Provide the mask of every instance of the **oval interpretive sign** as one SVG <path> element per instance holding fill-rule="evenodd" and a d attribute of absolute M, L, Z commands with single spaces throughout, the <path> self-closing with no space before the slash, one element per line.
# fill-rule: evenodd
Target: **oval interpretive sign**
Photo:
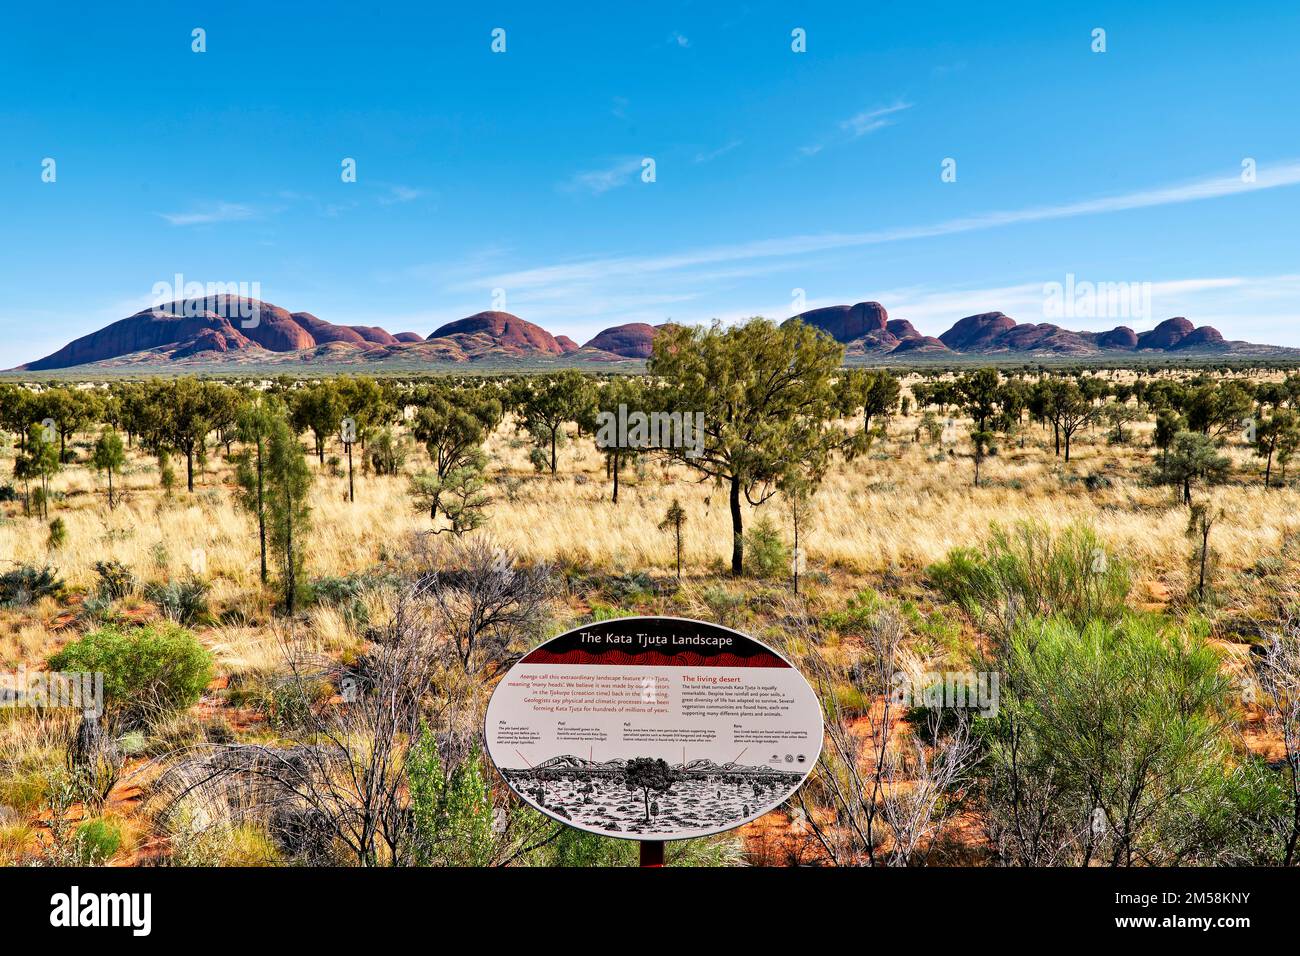
<path fill-rule="evenodd" d="M 799 671 L 777 652 L 744 634 L 718 625 L 678 618 L 634 617 L 592 623 L 554 638 L 529 652 L 499 680 L 488 706 L 484 730 L 488 754 L 512 790 L 538 810 L 576 828 L 608 836 L 646 840 L 671 840 L 719 833 L 753 820 L 787 800 L 807 778 L 820 754 L 824 732 L 820 701 Z"/>

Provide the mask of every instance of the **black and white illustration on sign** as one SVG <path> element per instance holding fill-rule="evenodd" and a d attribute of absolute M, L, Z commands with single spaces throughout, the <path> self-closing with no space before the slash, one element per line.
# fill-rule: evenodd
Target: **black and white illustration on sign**
<path fill-rule="evenodd" d="M 638 617 L 599 622 L 566 633 L 534 649 L 502 677 L 489 703 L 484 727 L 488 753 L 514 792 L 541 811 L 580 829 L 610 836 L 643 839 L 679 839 L 721 832 L 742 825 L 784 802 L 804 782 L 820 755 L 823 733 L 822 708 L 807 681 L 784 657 L 758 641 L 722 626 L 684 619 Z"/>

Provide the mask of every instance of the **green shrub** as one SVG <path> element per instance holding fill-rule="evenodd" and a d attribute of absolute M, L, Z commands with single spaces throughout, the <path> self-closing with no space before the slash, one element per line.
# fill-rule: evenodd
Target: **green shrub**
<path fill-rule="evenodd" d="M 745 607 L 745 594 L 737 592 L 732 592 L 722 587 L 710 587 L 703 592 L 701 599 L 708 609 L 712 619 L 725 626 L 734 627 L 742 623 L 746 616 Z"/>
<path fill-rule="evenodd" d="M 1094 621 L 1079 629 L 1062 619 L 1025 621 L 1010 638 L 1004 663 L 1004 680 L 997 716 L 976 723 L 986 735 L 991 818 L 996 822 L 1029 817 L 1041 822 L 1042 833 L 1069 833 L 1095 815 L 1106 823 L 1079 851 L 1112 865 L 1173 865 L 1214 850 L 1204 813 L 1218 803 L 1232 760 L 1230 681 L 1222 672 L 1219 654 L 1202 639 L 1153 616 L 1128 616 L 1114 622 Z M 1011 841 L 1007 848 L 1013 862 L 1034 863 L 1034 846 Z"/>
<path fill-rule="evenodd" d="M 878 613 L 886 607 L 885 602 L 877 592 L 869 587 L 859 591 L 854 597 L 849 599 L 843 611 L 826 613 L 821 621 L 828 628 L 842 633 L 861 634 L 868 632 L 874 625 Z"/>
<path fill-rule="evenodd" d="M 931 566 L 927 573 L 937 588 L 999 637 L 1006 639 L 1019 621 L 1031 617 L 1060 617 L 1081 628 L 1093 619 L 1114 622 L 1123 615 L 1130 586 L 1129 565 L 1108 553 L 1092 528 L 1074 524 L 1056 536 L 1043 524 L 1024 522 L 1009 530 L 996 525 L 982 549 L 956 548 L 945 559 Z"/>
<path fill-rule="evenodd" d="M 87 634 L 71 642 L 50 658 L 48 663 L 51 670 L 104 673 L 105 707 L 138 720 L 152 713 L 186 708 L 196 702 L 212 676 L 212 657 L 189 632 L 170 621 L 131 629 L 108 627 Z"/>
<path fill-rule="evenodd" d="M 49 530 L 47 542 L 47 548 L 51 551 L 61 549 L 66 542 L 68 534 L 66 524 L 62 517 L 56 517 L 49 524 Z"/>
<path fill-rule="evenodd" d="M 129 568 L 117 561 L 100 561 L 95 564 L 96 573 L 99 577 L 98 593 L 101 598 L 111 601 L 123 599 L 134 593 L 136 586 L 136 580 Z"/>
<path fill-rule="evenodd" d="M 56 570 L 49 567 L 39 568 L 29 565 L 22 565 L 0 575 L 0 606 L 11 607 L 23 606 L 34 602 L 45 596 L 61 597 L 64 591 L 64 583 L 58 578 Z"/>
<path fill-rule="evenodd" d="M 497 848 L 497 838 L 493 828 L 494 812 L 491 789 L 484 774 L 482 756 L 476 749 L 448 773 L 444 771 L 435 735 L 423 726 L 407 760 L 406 770 L 411 796 L 411 811 L 416 833 L 416 858 L 419 865 L 484 866 L 490 864 Z"/>
<path fill-rule="evenodd" d="M 789 572 L 791 556 L 790 551 L 771 519 L 765 516 L 757 521 L 744 535 L 746 563 L 753 575 L 766 578 L 775 577 Z"/>
<path fill-rule="evenodd" d="M 76 855 L 83 865 L 97 865 L 105 862 L 118 852 L 122 843 L 122 834 L 120 826 L 116 822 L 100 818 L 95 818 L 84 822 L 78 826 L 75 832 Z"/>
<path fill-rule="evenodd" d="M 157 604 L 167 617 L 182 625 L 189 625 L 207 620 L 210 616 L 207 599 L 209 588 L 207 583 L 197 578 L 192 577 L 182 580 L 154 583 L 147 586 L 145 593 L 147 598 Z"/>

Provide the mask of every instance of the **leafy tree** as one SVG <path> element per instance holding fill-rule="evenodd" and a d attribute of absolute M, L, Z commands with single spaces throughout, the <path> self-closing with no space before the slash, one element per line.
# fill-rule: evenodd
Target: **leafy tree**
<path fill-rule="evenodd" d="M 47 545 L 48 550 L 52 551 L 56 551 L 62 548 L 67 540 L 67 527 L 62 517 L 56 517 L 49 524 L 48 530 Z"/>
<path fill-rule="evenodd" d="M 1073 437 L 1080 428 L 1091 425 L 1097 421 L 1102 414 L 1102 410 L 1076 383 L 1070 382 L 1054 394 L 1054 409 L 1059 425 L 1061 435 L 1064 439 L 1064 456 L 1066 463 L 1070 460 Z"/>
<path fill-rule="evenodd" d="M 36 394 L 34 403 L 36 415 L 41 419 L 48 418 L 52 420 L 59 438 L 59 458 L 61 462 L 66 460 L 66 440 L 77 432 L 86 428 L 95 418 L 98 410 L 95 396 L 90 392 L 66 386 L 59 386 Z"/>
<path fill-rule="evenodd" d="M 1196 387 L 1187 398 L 1185 411 L 1189 430 L 1214 438 L 1218 438 L 1241 427 L 1242 423 L 1252 413 L 1253 399 L 1250 393 L 1242 383 L 1236 380 L 1230 380 L 1219 384 L 1207 383 Z"/>
<path fill-rule="evenodd" d="M 613 422 L 618 423 L 621 407 L 625 414 L 646 413 L 650 410 L 647 400 L 648 390 L 640 378 L 629 376 L 618 376 L 603 385 L 596 393 L 589 410 L 591 418 L 584 426 L 594 434 L 597 450 L 605 456 L 607 474 L 612 477 L 612 502 L 617 504 L 619 499 L 620 474 L 626 464 L 636 459 L 642 449 L 631 442 L 630 436 L 620 436 L 616 426 L 611 437 L 608 429 L 598 428 L 598 417 L 610 415 Z"/>
<path fill-rule="evenodd" d="M 1156 466 L 1156 480 L 1163 484 L 1175 485 L 1182 489 L 1182 500 L 1190 506 L 1192 502 L 1192 484 L 1197 481 L 1212 485 L 1224 481 L 1231 471 L 1231 461 L 1227 456 L 1221 455 L 1214 441 L 1207 435 L 1197 432 L 1185 431 L 1177 434 L 1163 460 Z"/>
<path fill-rule="evenodd" d="M 328 437 L 338 432 L 344 413 L 343 403 L 337 389 L 332 381 L 320 381 L 294 391 L 291 397 L 291 413 L 293 426 L 299 433 L 310 429 L 313 433 L 315 453 L 320 464 L 324 465 L 324 448 Z"/>
<path fill-rule="evenodd" d="M 996 369 L 984 368 L 972 373 L 965 374 L 958 382 L 958 391 L 963 411 L 972 418 L 976 432 L 991 432 L 995 420 L 1001 413 L 1004 397 L 1000 376 Z"/>
<path fill-rule="evenodd" d="M 673 530 L 675 537 L 676 571 L 677 579 L 680 583 L 682 568 L 682 528 L 687 520 L 687 516 L 678 499 L 674 498 L 663 519 L 658 526 L 661 531 Z"/>
<path fill-rule="evenodd" d="M 1002 423 L 1006 394 L 1001 384 L 1001 377 L 995 369 L 986 368 L 965 375 L 958 381 L 958 392 L 963 410 L 972 418 L 971 437 L 975 469 L 974 482 L 977 487 L 980 481 L 980 468 L 989 447 L 995 439 L 995 428 Z"/>
<path fill-rule="evenodd" d="M 1157 414 L 1153 438 L 1154 445 L 1160 452 L 1160 459 L 1164 459 L 1176 436 L 1179 432 L 1187 430 L 1185 419 L 1176 411 L 1170 408 L 1162 408 Z"/>
<path fill-rule="evenodd" d="M 0 428 L 17 436 L 20 446 L 20 450 L 25 451 L 26 436 L 30 423 L 37 418 L 34 408 L 34 397 L 28 388 L 10 383 L 0 383 Z"/>
<path fill-rule="evenodd" d="M 550 451 L 549 463 L 550 473 L 555 476 L 557 469 L 557 447 L 561 430 L 568 422 L 580 422 L 590 418 L 590 408 L 594 398 L 590 381 L 581 372 L 569 369 L 558 373 L 520 382 L 514 392 L 514 404 L 519 415 L 521 428 L 531 434 L 541 443 L 548 443 Z"/>
<path fill-rule="evenodd" d="M 1295 445 L 1300 438 L 1300 421 L 1295 412 L 1288 409 L 1276 409 L 1273 413 L 1258 422 L 1255 429 L 1254 451 L 1257 456 L 1265 459 L 1266 463 L 1264 482 L 1266 488 L 1270 487 L 1273 461 L 1278 449 Z"/>
<path fill-rule="evenodd" d="M 1214 511 L 1202 502 L 1191 506 L 1186 534 L 1194 543 L 1190 564 L 1197 581 L 1195 591 L 1197 603 L 1202 605 L 1206 598 L 1208 580 L 1217 565 L 1217 558 L 1210 544 L 1210 537 L 1213 526 L 1222 515 L 1222 511 Z"/>
<path fill-rule="evenodd" d="M 202 462 L 205 451 L 206 436 L 231 413 L 228 405 L 230 398 L 224 386 L 191 378 L 178 378 L 156 387 L 154 413 L 159 416 L 162 431 L 154 437 L 155 448 L 173 450 L 185 455 L 187 470 L 187 490 L 192 493 L 194 489 L 194 467 L 196 456 Z"/>
<path fill-rule="evenodd" d="M 901 391 L 901 381 L 888 370 L 854 369 L 845 371 L 839 382 L 840 398 L 843 410 L 848 414 L 859 409 L 863 416 L 863 433 L 870 433 L 872 418 L 886 418 L 898 408 Z"/>
<path fill-rule="evenodd" d="M 91 463 L 96 470 L 106 474 L 108 485 L 108 500 L 111 510 L 115 507 L 113 484 L 113 477 L 125 464 L 125 453 L 122 440 L 116 431 L 109 430 L 102 433 L 98 439 L 94 448 Z"/>
<path fill-rule="evenodd" d="M 733 534 L 732 574 L 744 574 L 743 499 L 756 506 L 771 497 L 782 482 L 800 475 L 821 475 L 833 451 L 843 443 L 843 432 L 831 425 L 839 411 L 833 384 L 843 357 L 843 347 L 819 330 L 798 321 L 778 327 L 757 317 L 734 327 L 695 328 L 673 325 L 659 332 L 648 367 L 650 374 L 667 382 L 675 410 L 703 415 L 703 440 L 699 455 L 691 449 L 673 449 L 671 453 L 704 476 L 728 485 Z"/>
<path fill-rule="evenodd" d="M 397 475 L 404 465 L 407 457 L 407 443 L 402 437 L 395 435 L 391 428 L 384 427 L 374 434 L 366 451 L 370 467 L 378 475 Z"/>
<path fill-rule="evenodd" d="M 645 808 L 645 822 L 650 823 L 652 818 L 650 804 L 652 792 L 663 794 L 669 792 L 676 781 L 676 775 L 670 766 L 661 758 L 636 757 L 629 760 L 624 769 L 624 783 L 627 789 L 634 792 L 640 791 L 643 797 Z"/>
<path fill-rule="evenodd" d="M 341 376 L 332 380 L 342 415 L 352 419 L 355 425 L 356 438 L 364 447 L 372 431 L 393 419 L 396 409 L 382 386 L 369 376 Z"/>
<path fill-rule="evenodd" d="M 282 403 L 276 398 L 265 397 L 254 400 L 241 410 L 238 421 L 238 438 L 249 447 L 236 458 L 236 483 L 239 489 L 237 501 L 247 511 L 254 516 L 257 523 L 260 553 L 260 581 L 265 586 L 268 578 L 266 493 L 265 470 L 269 440 L 277 422 L 285 419 L 286 413 Z"/>
<path fill-rule="evenodd" d="M 291 615 L 295 612 L 298 582 L 302 565 L 302 540 L 309 528 L 311 511 L 309 500 L 312 477 L 296 434 L 285 418 L 276 415 L 271 420 L 266 440 L 266 461 L 264 472 L 266 523 L 271 548 L 280 564 L 286 612 Z"/>
<path fill-rule="evenodd" d="M 27 430 L 26 453 L 17 458 L 15 464 L 15 477 L 24 482 L 24 487 L 28 488 L 28 482 L 33 479 L 39 480 L 40 484 L 37 512 L 42 518 L 48 518 L 49 481 L 61 468 L 59 453 L 53 442 L 53 438 L 42 424 L 34 424 Z M 30 502 L 30 491 L 25 495 Z"/>
<path fill-rule="evenodd" d="M 803 478 L 797 478 L 786 483 L 782 490 L 793 531 L 793 545 L 791 567 L 793 590 L 796 596 L 799 592 L 799 581 L 803 556 L 801 541 L 801 536 L 806 536 L 806 530 L 813 517 L 813 499 L 818 486 Z"/>
<path fill-rule="evenodd" d="M 1129 440 L 1129 434 L 1127 426 L 1139 420 L 1140 416 L 1138 409 L 1127 403 L 1116 400 L 1104 406 L 1101 413 L 1109 423 L 1112 429 L 1109 439 L 1112 444 L 1127 444 Z"/>
<path fill-rule="evenodd" d="M 788 547 L 782 539 L 778 528 L 768 515 L 763 515 L 745 533 L 747 550 L 749 555 L 750 571 L 757 576 L 765 578 L 775 577 L 783 572 L 788 565 L 791 555 Z"/>
<path fill-rule="evenodd" d="M 487 438 L 493 422 L 500 419 L 500 400 L 480 397 L 474 390 L 446 390 L 439 388 L 425 388 L 417 397 L 419 407 L 412 429 L 415 438 L 424 445 L 434 466 L 436 478 L 443 479 L 452 471 L 467 463 Z"/>
<path fill-rule="evenodd" d="M 451 524 L 447 529 L 458 537 L 483 525 L 487 518 L 485 508 L 490 500 L 485 491 L 486 482 L 484 476 L 486 457 L 477 450 L 443 476 L 427 473 L 416 474 L 411 480 L 411 491 L 420 509 L 429 511 L 430 519 L 435 521 L 439 510 Z"/>

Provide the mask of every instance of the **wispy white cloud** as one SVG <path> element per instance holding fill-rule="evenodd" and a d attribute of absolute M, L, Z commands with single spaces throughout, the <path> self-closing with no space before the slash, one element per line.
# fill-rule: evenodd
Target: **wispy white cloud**
<path fill-rule="evenodd" d="M 802 157 L 811 157 L 821 152 L 829 145 L 842 145 L 894 124 L 894 115 L 913 107 L 913 103 L 897 100 L 890 105 L 868 109 L 858 113 L 838 123 L 838 132 L 833 132 L 825 142 L 815 142 L 799 147 L 798 152 Z"/>
<path fill-rule="evenodd" d="M 843 121 L 839 125 L 841 129 L 847 132 L 854 138 L 858 138 L 890 125 L 894 122 L 890 117 L 895 114 L 911 108 L 913 104 L 899 101 L 887 106 L 863 111 Z"/>
<path fill-rule="evenodd" d="M 1095 198 L 982 213 L 927 224 L 900 226 L 863 232 L 820 233 L 780 237 L 732 244 L 702 247 L 671 254 L 644 257 L 632 256 L 595 258 L 529 268 L 491 277 L 492 284 L 516 287 L 544 285 L 559 281 L 607 279 L 622 276 L 645 276 L 731 262 L 785 258 L 851 248 L 952 235 L 1017 225 L 1157 207 L 1244 194 L 1300 184 L 1300 160 L 1258 167 L 1256 183 L 1244 183 L 1238 175 L 1209 178 Z M 625 178 L 635 165 L 620 173 Z"/>
<path fill-rule="evenodd" d="M 381 205 L 390 205 L 410 202 L 428 195 L 427 190 L 412 187 L 399 184 L 388 185 L 386 192 L 380 196 L 379 201 Z"/>
<path fill-rule="evenodd" d="M 736 139 L 718 148 L 708 151 L 704 151 L 696 154 L 693 161 L 696 164 L 702 164 L 710 162 L 728 153 L 742 145 L 742 140 Z"/>
<path fill-rule="evenodd" d="M 680 48 L 686 48 L 690 46 L 690 39 L 676 30 L 670 36 L 668 42 Z"/>
<path fill-rule="evenodd" d="M 594 195 L 600 195 L 627 183 L 632 175 L 641 169 L 641 159 L 633 157 L 624 157 L 605 167 L 577 173 L 559 187 L 566 191 L 584 191 Z"/>
<path fill-rule="evenodd" d="M 217 202 L 192 211 L 173 213 L 159 213 L 158 215 L 172 225 L 180 226 L 216 223 L 247 220 L 256 218 L 257 212 L 255 208 L 247 204 L 226 202 Z"/>

